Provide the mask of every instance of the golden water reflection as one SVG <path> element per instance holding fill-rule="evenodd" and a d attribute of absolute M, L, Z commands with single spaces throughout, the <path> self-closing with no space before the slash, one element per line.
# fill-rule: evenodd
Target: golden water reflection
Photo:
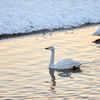
<path fill-rule="evenodd" d="M 94 27 L 89 27 L 85 28 L 68 31 L 62 31 L 53 33 L 50 35 L 51 33 L 50 33 L 43 35 L 35 35 L 18 38 L 13 39 L 9 39 L 0 41 L 0 77 L 1 75 L 0 82 L 0 99 L 3 100 L 12 100 L 16 99 L 29 100 L 27 99 L 36 100 L 44 100 L 51 99 L 64 100 L 69 99 L 73 100 L 84 99 L 84 98 L 89 99 L 99 100 L 100 98 L 99 93 L 100 95 L 100 88 L 99 90 L 100 84 L 100 59 L 99 61 L 100 55 L 100 48 L 98 48 L 99 44 L 91 43 L 95 40 L 99 38 L 91 35 L 94 33 L 99 26 L 92 26 Z M 49 73 L 48 71 L 48 67 L 50 58 L 50 51 L 45 51 L 44 48 L 52 45 L 55 47 L 55 63 L 60 60 L 70 58 L 84 63 L 87 62 L 94 62 L 92 63 L 83 65 L 80 70 L 75 72 L 73 71 L 60 71 L 54 70 L 54 71 L 49 69 Z"/>

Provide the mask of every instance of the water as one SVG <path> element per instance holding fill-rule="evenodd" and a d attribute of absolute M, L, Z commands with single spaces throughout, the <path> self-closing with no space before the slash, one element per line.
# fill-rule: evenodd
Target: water
<path fill-rule="evenodd" d="M 80 29 L 65 31 L 61 31 L 53 33 L 49 33 L 45 35 L 40 34 L 38 35 L 34 35 L 23 37 L 11 39 L 3 40 L 0 41 L 0 94 L 0 100 L 83 100 L 81 99 L 90 100 L 99 100 L 100 98 L 100 62 L 99 58 L 100 54 L 100 44 L 91 43 L 95 40 L 99 38 L 98 36 L 92 36 L 92 33 L 96 31 L 98 28 L 98 26 L 91 26 L 93 27 L 89 27 Z M 55 46 L 56 50 L 55 55 L 55 63 L 60 60 L 67 58 L 71 58 L 78 61 L 83 62 L 91 62 L 93 63 L 88 63 L 81 66 L 81 69 L 73 71 L 74 70 L 62 70 L 58 71 L 49 69 L 48 66 L 50 58 L 50 54 L 51 52 L 44 49 L 44 48 L 49 46 L 51 45 Z"/>

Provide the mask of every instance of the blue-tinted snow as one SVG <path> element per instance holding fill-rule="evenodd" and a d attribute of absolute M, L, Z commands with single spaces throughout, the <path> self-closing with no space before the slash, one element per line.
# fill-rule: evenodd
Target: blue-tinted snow
<path fill-rule="evenodd" d="M 90 23 L 96 23 L 100 22 L 100 0 L 0 0 L 0 34 L 10 34 L 17 33 L 22 32 L 20 33 L 35 31 L 44 29 L 48 29 L 52 30 L 54 28 L 64 28 L 77 27 L 89 22 Z"/>

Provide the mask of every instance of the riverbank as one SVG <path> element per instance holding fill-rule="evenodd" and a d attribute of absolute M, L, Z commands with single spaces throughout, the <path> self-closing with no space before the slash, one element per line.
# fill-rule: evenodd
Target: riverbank
<path fill-rule="evenodd" d="M 100 25 L 100 23 L 94 24 L 96 23 L 87 23 L 78 27 L 64 28 L 55 29 L 55 28 L 52 30 L 46 29 L 35 31 L 23 33 L 19 33 L 7 34 L 1 34 L 0 36 L 0 40 L 4 39 L 13 38 L 25 36 L 29 35 L 38 34 L 45 34 L 49 32 L 54 32 L 59 31 L 63 30 L 61 31 L 66 30 L 72 30 L 82 28 L 89 27 L 96 26 Z"/>

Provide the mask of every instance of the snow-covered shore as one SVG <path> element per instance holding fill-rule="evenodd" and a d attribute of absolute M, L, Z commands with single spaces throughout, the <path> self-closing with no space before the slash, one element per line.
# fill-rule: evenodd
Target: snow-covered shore
<path fill-rule="evenodd" d="M 55 0 L 5 0 L 0 0 L 0 35 L 7 34 L 20 33 L 29 33 L 33 31 L 48 30 L 50 30 L 62 28 L 67 28 L 78 27 L 83 25 L 87 23 L 100 23 L 100 0 L 62 0 L 61 1 Z"/>

